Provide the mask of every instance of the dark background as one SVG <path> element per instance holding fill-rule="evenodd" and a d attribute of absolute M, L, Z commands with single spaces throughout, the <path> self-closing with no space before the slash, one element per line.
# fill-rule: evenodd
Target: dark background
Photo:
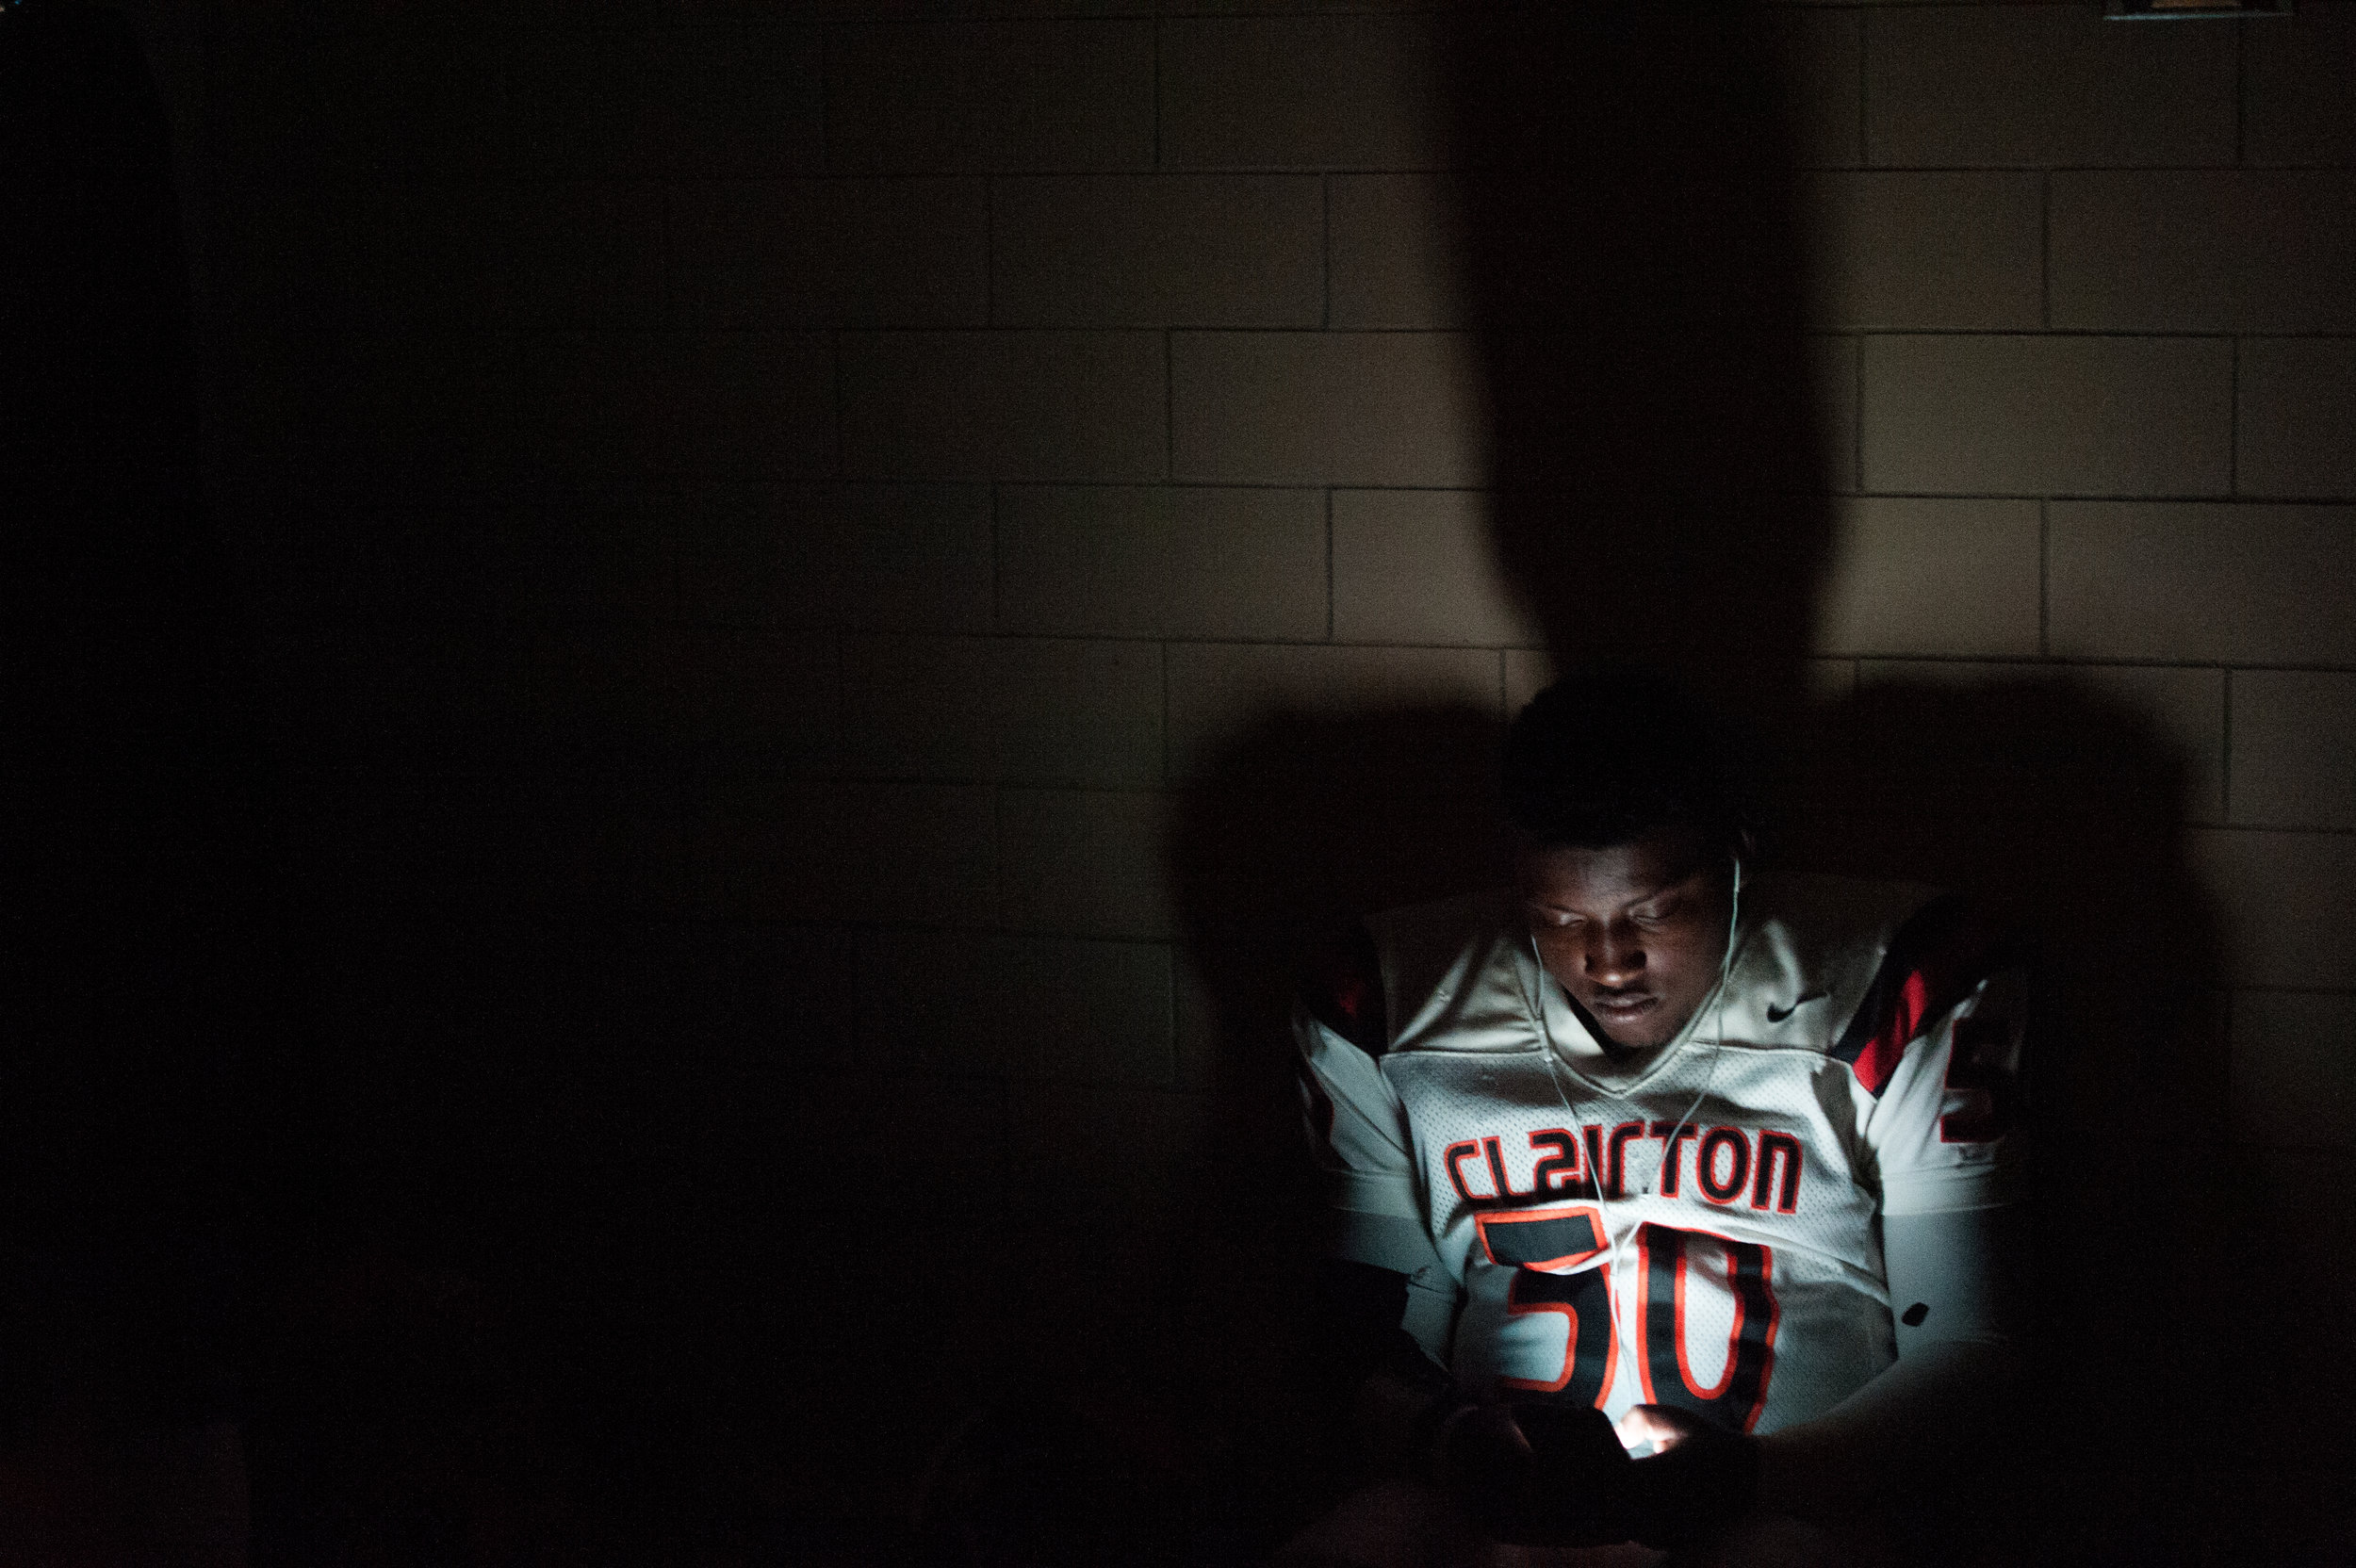
<path fill-rule="evenodd" d="M 0 20 L 8 143 L 7 923 L 10 1453 L 48 1492 L 53 1544 L 131 1535 L 200 1556 L 239 1423 L 256 1560 L 882 1558 L 941 1431 L 1006 1388 L 1083 1386 L 1100 1408 L 1167 1410 L 1247 1515 L 1281 1518 L 1308 1444 L 1298 1325 L 1304 1200 L 1281 1022 L 1295 954 L 1328 921 L 1489 876 L 1496 728 L 1558 658 L 1605 652 L 1673 664 L 1725 706 L 1789 861 L 1949 882 L 2021 906 L 2043 932 L 2056 1004 L 2041 1065 L 2047 1374 L 2021 1427 L 2022 1495 L 2050 1555 L 2327 1553 L 2341 1537 L 2346 1379 L 2325 1308 L 2347 1285 L 2356 873 L 2356 306 L 2355 6 L 2243 24 L 2112 26 L 2083 4 L 1462 13 L 1380 7 L 134 5 L 118 13 L 34 0 Z"/>

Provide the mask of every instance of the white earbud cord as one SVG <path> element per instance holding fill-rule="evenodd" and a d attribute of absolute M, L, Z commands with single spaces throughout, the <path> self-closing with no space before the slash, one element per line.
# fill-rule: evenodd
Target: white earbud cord
<path fill-rule="evenodd" d="M 1671 1058 L 1685 1047 L 1706 1010 L 1713 1015 L 1713 1035 L 1709 1070 L 1689 1106 L 1677 1123 L 1640 1199 L 1654 1196 L 1668 1160 L 1677 1157 L 1678 1141 L 1710 1091 L 1723 1048 L 1723 1009 L 1739 936 L 1742 864 L 1740 857 L 1734 858 L 1729 930 L 1711 1007 L 1698 1010 L 1666 1049 Z M 1549 977 L 1532 932 L 1530 940 L 1539 974 L 1534 1014 L 1550 1081 L 1568 1118 L 1577 1115 L 1562 1084 L 1553 1037 L 1546 1021 L 1544 987 Z M 1624 1244 L 1642 1221 L 1629 1225 L 1624 1236 L 1614 1227 L 1604 1193 L 1604 1173 L 1590 1157 L 1589 1181 L 1610 1246 L 1609 1265 L 1612 1275 L 1617 1276 Z M 1598 1084 L 1595 1086 L 1606 1098 L 1636 1110 L 1635 1102 Z"/>

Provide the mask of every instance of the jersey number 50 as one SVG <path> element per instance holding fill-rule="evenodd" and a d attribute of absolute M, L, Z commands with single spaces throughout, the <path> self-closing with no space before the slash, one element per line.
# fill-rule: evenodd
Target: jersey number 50
<path fill-rule="evenodd" d="M 1637 1368 L 1645 1401 L 1677 1406 L 1728 1429 L 1748 1432 L 1762 1412 L 1773 1367 L 1778 1311 L 1773 1288 L 1773 1254 L 1769 1247 L 1648 1223 L 1639 1226 L 1634 1245 L 1641 1298 L 1635 1316 Z M 1582 1206 L 1485 1217 L 1481 1240 L 1493 1262 L 1516 1265 L 1506 1300 L 1509 1315 L 1553 1314 L 1564 1318 L 1564 1349 L 1559 1375 L 1551 1379 L 1500 1378 L 1503 1387 L 1600 1408 L 1607 1400 L 1617 1368 L 1619 1349 L 1611 1263 L 1580 1267 L 1604 1250 L 1602 1218 L 1593 1208 Z M 1717 1251 L 1733 1309 L 1722 1370 L 1707 1386 L 1695 1375 L 1688 1339 L 1688 1291 L 1698 1250 Z"/>

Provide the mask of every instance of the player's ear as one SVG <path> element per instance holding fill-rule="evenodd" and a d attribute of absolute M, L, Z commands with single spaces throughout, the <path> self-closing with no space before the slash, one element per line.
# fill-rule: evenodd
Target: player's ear
<path fill-rule="evenodd" d="M 1736 828 L 1731 836 L 1728 846 L 1730 858 L 1738 867 L 1754 865 L 1759 850 L 1758 831 L 1746 825 Z"/>

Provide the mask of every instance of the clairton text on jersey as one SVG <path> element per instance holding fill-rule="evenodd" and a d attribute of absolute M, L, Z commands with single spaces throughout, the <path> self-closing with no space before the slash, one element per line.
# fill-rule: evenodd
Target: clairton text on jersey
<path fill-rule="evenodd" d="M 1443 1153 L 1443 1164 L 1459 1199 L 1471 1209 L 1496 1208 L 1562 1196 L 1582 1196 L 1618 1201 L 1630 1196 L 1628 1147 L 1649 1138 L 1659 1145 L 1651 1160 L 1649 1184 L 1662 1198 L 1691 1197 L 1720 1208 L 1748 1200 L 1752 1208 L 1795 1213 L 1800 1192 L 1803 1147 L 1797 1131 L 1731 1125 L 1701 1126 L 1690 1120 L 1639 1118 L 1608 1124 L 1595 1122 L 1530 1131 L 1518 1138 L 1527 1148 L 1508 1152 L 1514 1134 L 1485 1134 L 1450 1144 Z"/>

